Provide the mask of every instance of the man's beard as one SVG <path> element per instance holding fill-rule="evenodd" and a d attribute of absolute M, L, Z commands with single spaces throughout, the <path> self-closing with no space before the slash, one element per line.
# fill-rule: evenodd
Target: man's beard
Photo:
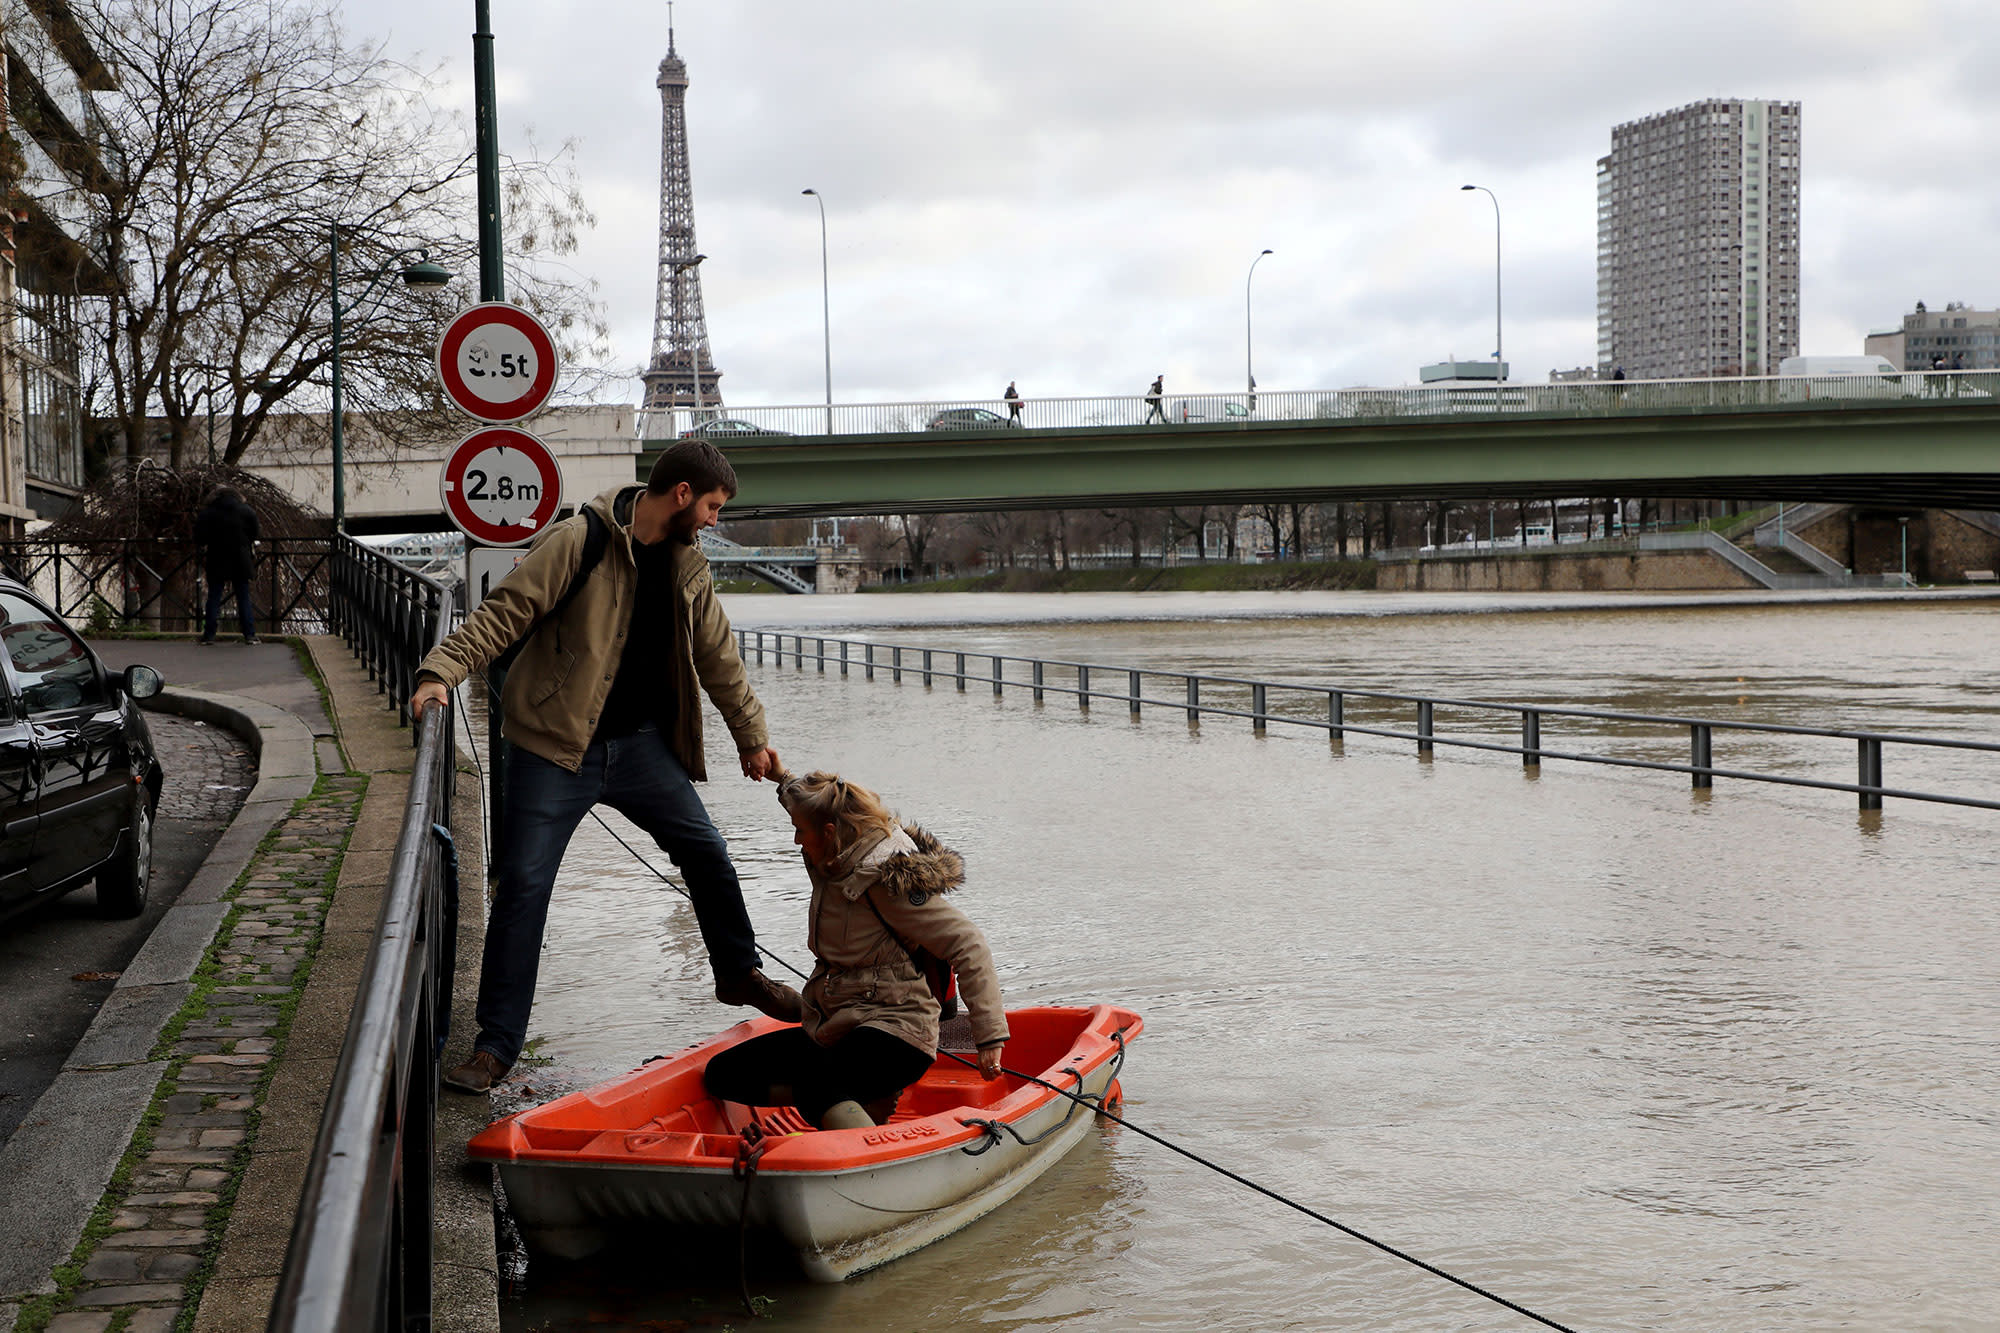
<path fill-rule="evenodd" d="M 695 508 L 691 507 L 674 515 L 668 522 L 667 536 L 669 540 L 685 545 L 694 545 L 698 539 L 698 530 Z"/>

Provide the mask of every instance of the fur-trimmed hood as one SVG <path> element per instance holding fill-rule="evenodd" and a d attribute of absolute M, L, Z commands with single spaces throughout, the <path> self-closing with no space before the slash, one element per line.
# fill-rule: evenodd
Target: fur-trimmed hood
<path fill-rule="evenodd" d="M 948 893 L 965 882 L 963 857 L 918 826 L 901 826 L 866 850 L 855 869 L 840 882 L 841 891 L 851 902 L 875 882 L 898 896 Z"/>

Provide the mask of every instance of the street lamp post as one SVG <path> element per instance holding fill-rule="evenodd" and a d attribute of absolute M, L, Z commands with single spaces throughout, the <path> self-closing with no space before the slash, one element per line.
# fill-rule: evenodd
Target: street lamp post
<path fill-rule="evenodd" d="M 833 432 L 831 409 L 830 333 L 830 314 L 827 248 L 827 227 L 823 198 L 813 187 L 802 190 L 802 195 L 814 197 L 819 210 L 822 236 L 823 341 L 825 366 L 826 431 L 830 436 Z"/>
<path fill-rule="evenodd" d="M 1901 541 L 1901 578 L 1903 586 L 1908 587 L 1910 582 L 1908 571 L 1908 552 L 1907 527 L 1909 520 L 1908 516 L 1899 516 L 1899 522 Z"/>
<path fill-rule="evenodd" d="M 1496 195 L 1487 187 L 1469 184 L 1461 187 L 1463 191 L 1479 190 L 1488 194 L 1493 206 L 1495 217 L 1496 348 L 1495 355 L 1498 374 L 1504 375 L 1504 362 L 1502 332 L 1501 232 L 1500 211 Z"/>
<path fill-rule="evenodd" d="M 1261 259 L 1274 253 L 1271 249 L 1265 248 L 1253 260 L 1246 278 L 1246 392 L 1248 409 L 1255 411 L 1255 383 L 1252 359 L 1251 282 L 1256 268 Z"/>
<path fill-rule="evenodd" d="M 412 254 L 418 256 L 418 261 L 399 270 L 403 282 L 413 289 L 432 292 L 450 283 L 453 274 L 427 259 L 427 251 L 417 246 L 405 249 L 392 256 L 371 278 L 368 286 L 356 300 L 343 309 L 339 293 L 340 223 L 330 226 L 331 353 L 330 357 L 331 395 L 332 506 L 334 531 L 344 531 L 345 513 L 343 412 L 341 362 L 343 319 L 366 303 L 397 261 Z"/>

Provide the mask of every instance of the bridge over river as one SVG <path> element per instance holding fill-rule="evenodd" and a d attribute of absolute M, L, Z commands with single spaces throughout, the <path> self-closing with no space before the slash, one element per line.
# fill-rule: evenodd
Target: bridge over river
<path fill-rule="evenodd" d="M 2000 510 L 2000 373 L 1935 372 L 1899 375 L 1480 385 L 1166 396 L 1159 409 L 1145 396 L 1026 399 L 1018 420 L 969 400 L 730 408 L 693 426 L 726 448 L 743 484 L 731 517 L 997 510 L 1027 508 L 1427 498 L 1555 499 L 1577 497 L 1715 498 Z M 556 411 L 528 423 L 563 459 L 572 500 L 648 471 L 664 440 L 641 442 L 629 406 Z M 361 533 L 447 528 L 426 459 L 348 460 L 350 527 Z M 325 468 L 295 463 L 265 469 L 294 495 L 324 508 Z"/>

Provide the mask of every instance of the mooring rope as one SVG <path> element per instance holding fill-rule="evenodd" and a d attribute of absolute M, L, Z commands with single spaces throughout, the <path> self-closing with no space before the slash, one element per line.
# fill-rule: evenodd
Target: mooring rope
<path fill-rule="evenodd" d="M 1032 1075 L 1003 1067 L 1003 1073 L 1041 1087 L 1080 1104 L 1087 1105 L 1107 1119 L 1232 1180 L 1373 1247 L 1561 1333 L 1577 1333 L 1573 1329 L 1336 1220 L 1141 1127 L 1104 1108 L 1102 1095 L 1091 1096 L 1072 1092 Z M 951 1051 L 939 1052 L 975 1070 L 977 1063 Z M 1123 1033 L 1114 1033 L 1122 1059 L 1124 1048 Z"/>

